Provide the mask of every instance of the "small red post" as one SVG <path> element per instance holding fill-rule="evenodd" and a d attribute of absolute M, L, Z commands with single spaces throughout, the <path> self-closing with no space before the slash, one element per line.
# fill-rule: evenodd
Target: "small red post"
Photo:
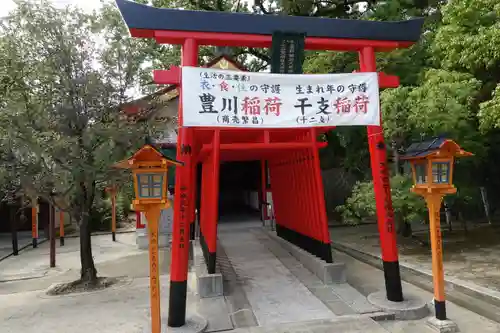
<path fill-rule="evenodd" d="M 192 198 L 193 184 L 190 183 L 193 164 L 193 157 L 190 153 L 192 144 L 192 129 L 183 128 L 182 113 L 182 89 L 180 89 L 179 104 L 179 133 L 177 145 L 177 160 L 183 162 L 184 166 L 177 168 L 176 173 L 174 208 L 174 219 L 172 239 L 170 295 L 169 304 L 168 325 L 172 327 L 179 327 L 185 325 L 186 310 L 187 280 L 189 253 L 189 219 L 192 206 L 194 202 L 189 202 L 189 198 Z M 182 46 L 182 66 L 196 66 L 198 57 L 198 45 L 195 39 L 186 39 Z"/>
<path fill-rule="evenodd" d="M 267 194 L 267 175 L 266 160 L 262 160 L 260 161 L 261 167 L 261 207 L 262 213 L 261 215 L 264 223 L 269 219 L 268 215 Z"/>
<path fill-rule="evenodd" d="M 56 266 L 56 247 L 55 242 L 56 244 L 55 237 L 56 239 L 55 226 L 55 208 L 53 205 L 49 204 L 49 235 L 50 249 L 49 253 L 50 259 L 50 267 L 52 268 Z"/>
<path fill-rule="evenodd" d="M 292 169 L 294 174 L 293 179 L 294 177 L 295 186 L 294 197 L 297 204 L 296 207 L 300 210 L 295 219 L 295 231 L 302 235 L 307 234 L 310 227 L 311 221 L 307 214 L 307 203 L 305 199 L 304 201 L 305 190 L 303 186 L 303 170 L 301 170 L 300 165 L 299 158 L 300 154 L 296 151 L 294 151 L 291 156 L 292 160 Z"/>
<path fill-rule="evenodd" d="M 205 193 L 206 203 L 205 208 L 204 231 L 204 237 L 206 249 L 206 262 L 208 267 L 208 261 L 209 256 L 208 255 L 209 251 L 208 244 L 210 241 L 211 236 L 210 234 L 211 230 L 210 223 L 213 213 L 213 201 L 210 195 L 212 193 L 213 183 L 213 169 L 212 165 L 213 161 L 213 155 L 209 155 L 203 166 L 204 168 L 204 177 L 206 177 L 206 186 Z"/>
<path fill-rule="evenodd" d="M 9 212 L 10 216 L 9 217 L 11 230 L 12 250 L 12 254 L 15 256 L 19 255 L 18 237 L 17 231 L 18 227 L 17 213 L 17 209 L 13 202 L 13 204 L 9 207 Z"/>
<path fill-rule="evenodd" d="M 403 297 L 398 257 L 398 253 L 396 239 L 396 231 L 394 225 L 394 214 L 392 206 L 391 194 L 386 154 L 386 146 L 384 141 L 383 130 L 383 126 L 368 126 L 367 131 L 374 188 L 379 232 L 385 280 L 387 299 L 394 302 L 399 302 L 403 301 Z M 359 54 L 361 72 L 376 72 L 376 62 L 374 49 L 371 47 L 364 47 Z"/>
<path fill-rule="evenodd" d="M 296 193 L 297 198 L 301 203 L 302 211 L 301 228 L 300 233 L 311 239 L 313 239 L 315 228 L 315 219 L 311 207 L 311 203 L 307 196 L 309 192 L 309 184 L 307 184 L 307 176 L 304 171 L 303 154 L 303 150 L 295 152 L 295 167 L 297 171 L 298 177 L 297 176 L 298 193 Z"/>
<path fill-rule="evenodd" d="M 274 159 L 272 160 L 267 160 L 266 166 L 267 165 L 268 179 L 267 178 L 266 179 L 266 187 L 264 193 L 264 199 L 267 203 L 268 201 L 268 194 L 267 183 L 269 178 L 269 186 L 272 190 L 271 191 L 272 194 L 276 185 L 276 183 L 277 179 L 273 177 L 274 172 L 274 170 L 273 172 L 275 160 Z M 281 218 L 278 217 L 279 213 L 277 212 L 276 205 L 275 201 L 273 196 L 272 201 L 272 205 L 274 213 L 275 224 L 277 225 Z M 266 208 L 266 215 L 268 219 L 271 218 L 268 213 L 269 210 Z"/>
<path fill-rule="evenodd" d="M 287 216 L 288 224 L 288 228 L 295 231 L 296 225 L 296 219 L 300 214 L 300 206 L 299 208 L 296 195 L 297 191 L 295 175 L 295 171 L 293 168 L 292 160 L 293 158 L 290 153 L 285 159 L 282 167 L 283 169 L 283 183 L 289 190 L 285 192 L 286 196 L 291 208 L 288 212 L 288 218 Z M 285 175 L 289 181 L 288 186 L 285 182 Z"/>
<path fill-rule="evenodd" d="M 296 233 L 297 227 L 297 219 L 302 218 L 302 211 L 299 200 L 297 200 L 298 195 L 297 180 L 295 170 L 293 163 L 293 154 L 289 154 L 291 155 L 286 158 L 285 166 L 284 164 L 283 168 L 289 176 L 288 177 L 290 184 L 287 186 L 292 190 L 287 193 L 288 200 L 293 208 L 288 212 L 289 216 L 290 224 L 289 228 Z"/>
<path fill-rule="evenodd" d="M 302 158 L 303 160 L 303 168 L 305 176 L 304 182 L 307 188 L 307 194 L 306 198 L 308 205 L 311 209 L 310 213 L 312 225 L 311 230 L 311 234 L 316 242 L 318 246 L 315 250 L 318 255 L 321 253 L 321 248 L 320 243 L 321 241 L 320 234 L 321 236 L 320 229 L 319 207 L 315 199 L 316 195 L 316 190 L 314 180 L 314 172 L 313 165 L 311 162 L 311 158 L 312 154 L 311 149 L 307 149 L 303 154 Z M 306 134 L 302 136 L 302 139 L 311 142 L 310 136 L 311 132 L 309 129 Z"/>
<path fill-rule="evenodd" d="M 297 208 L 293 199 L 290 192 L 294 191 L 293 190 L 293 184 L 291 171 L 289 167 L 289 158 L 283 158 L 280 162 L 280 177 L 281 183 L 280 187 L 282 195 L 278 194 L 276 195 L 283 199 L 283 203 L 281 206 L 285 214 L 286 218 L 282 225 L 289 229 L 293 228 L 294 223 L 293 218 L 295 211 L 296 213 Z M 285 204 L 289 206 L 287 210 Z M 288 183 L 287 184 L 286 179 L 289 179 Z"/>
<path fill-rule="evenodd" d="M 111 194 L 112 212 L 112 241 L 116 241 L 116 223 L 117 225 L 116 216 L 117 212 L 116 211 L 116 189 L 113 187 L 111 190 Z"/>
<path fill-rule="evenodd" d="M 318 212 L 318 208 L 314 199 L 315 192 L 314 189 L 314 183 L 310 180 L 312 180 L 312 172 L 311 166 L 309 162 L 309 156 L 310 152 L 308 151 L 301 150 L 301 154 L 300 159 L 301 160 L 300 167 L 302 171 L 302 175 L 301 175 L 304 192 L 301 196 L 305 202 L 307 210 L 306 212 L 309 219 L 309 224 L 307 232 L 308 236 L 316 243 L 319 244 L 318 233 L 319 225 Z M 314 250 L 315 254 L 319 254 L 319 245 L 317 249 Z"/>
<path fill-rule="evenodd" d="M 32 202 L 31 214 L 32 232 L 32 245 L 35 249 L 38 245 L 38 199 L 33 199 Z"/>
<path fill-rule="evenodd" d="M 190 241 L 195 239 L 195 229 L 196 211 L 197 185 L 198 184 L 197 179 L 197 161 L 193 161 L 193 164 L 191 168 L 191 176 L 190 174 L 191 179 L 192 189 L 191 194 L 190 201 L 193 205 L 190 205 L 190 218 L 189 237 Z M 195 149 L 195 145 L 193 142 L 193 152 L 198 155 L 199 150 Z M 192 132 L 193 137 L 192 139 L 194 142 L 194 131 Z"/>
<path fill-rule="evenodd" d="M 316 144 L 317 139 L 316 130 L 312 128 L 311 132 L 312 150 L 312 161 L 314 173 L 314 180 L 316 192 L 316 201 L 319 211 L 320 222 L 321 232 L 323 236 L 323 258 L 326 262 L 331 263 L 333 262 L 332 254 L 331 250 L 330 237 L 328 226 L 328 220 L 326 212 L 326 206 L 324 194 L 324 189 L 321 172 L 319 154 Z"/>
<path fill-rule="evenodd" d="M 318 149 L 316 147 L 310 148 L 307 153 L 307 169 L 309 172 L 308 182 L 310 183 L 311 187 L 311 194 L 310 198 L 316 198 L 316 200 L 310 200 L 312 201 L 311 205 L 314 206 L 315 213 L 314 214 L 316 222 L 316 239 L 321 243 L 318 243 L 318 255 L 324 258 L 323 254 L 324 248 L 324 238 L 325 240 L 323 225 L 323 213 L 325 209 L 321 202 L 320 198 L 322 197 L 318 198 L 318 194 L 323 188 L 319 189 L 316 182 L 316 178 L 314 158 L 314 149 Z"/>
<path fill-rule="evenodd" d="M 291 209 L 287 211 L 288 215 L 287 219 L 288 221 L 288 228 L 294 230 L 295 226 L 295 218 L 300 215 L 300 210 L 297 204 L 295 192 L 296 190 L 293 168 L 291 164 L 291 157 L 287 155 L 284 159 L 282 167 L 283 172 L 283 176 L 282 180 L 283 184 L 283 193 L 285 193 L 288 202 L 291 207 Z M 289 179 L 287 184 L 286 179 Z"/>
<path fill-rule="evenodd" d="M 306 214 L 305 209 L 306 209 L 305 202 L 303 199 L 304 191 L 301 183 L 302 173 L 299 164 L 298 159 L 298 155 L 297 151 L 293 151 L 291 155 L 291 168 L 293 172 L 293 176 L 295 187 L 293 194 L 296 204 L 296 206 L 299 210 L 299 214 L 296 215 L 294 220 L 295 224 L 295 231 L 300 234 L 304 234 L 304 230 L 308 229 L 308 224 L 310 223 L 309 219 Z"/>
<path fill-rule="evenodd" d="M 210 217 L 210 208 L 211 204 L 209 193 L 210 193 L 211 175 L 211 171 L 210 166 L 209 159 L 202 161 L 201 197 L 200 210 L 200 244 L 202 248 L 205 261 L 208 263 L 208 250 L 206 241 L 208 233 L 207 228 L 207 221 Z"/>
<path fill-rule="evenodd" d="M 283 213 L 284 217 L 283 221 L 281 221 L 283 227 L 288 228 L 293 228 L 293 215 L 296 210 L 295 203 L 291 197 L 290 198 L 290 193 L 293 189 L 292 185 L 290 169 L 288 167 L 287 158 L 283 157 L 278 162 L 279 169 L 278 167 L 276 171 L 279 176 L 279 190 L 276 194 L 276 198 L 272 198 L 280 201 L 280 208 Z M 281 228 L 280 232 L 282 236 L 286 235 L 286 229 Z M 289 179 L 287 184 L 286 179 Z"/>
<path fill-rule="evenodd" d="M 139 211 L 135 211 L 136 217 L 136 229 L 141 229 L 145 228 L 145 226 L 142 222 L 141 217 L 141 212 Z"/>
<path fill-rule="evenodd" d="M 304 210 L 304 200 L 301 200 L 303 195 L 303 190 L 300 186 L 300 180 L 301 174 L 297 162 L 297 153 L 295 152 L 291 154 L 289 162 L 290 163 L 289 167 L 292 172 L 292 174 L 294 189 L 292 193 L 295 204 L 294 206 L 298 209 L 298 214 L 294 214 L 292 217 L 294 222 L 293 229 L 294 233 L 303 234 L 303 229 L 307 228 L 308 221 L 306 220 L 306 216 Z M 297 243 L 298 246 L 302 243 L 302 239 L 299 236 Z"/>
<path fill-rule="evenodd" d="M 282 157 L 275 157 L 269 164 L 269 169 L 271 182 L 272 192 L 273 206 L 274 212 L 276 219 L 276 231 L 278 236 L 282 236 L 282 226 L 286 226 L 288 219 L 288 213 L 287 209 L 293 209 L 288 202 L 288 207 L 284 205 L 283 201 L 287 199 L 286 195 L 282 192 L 283 188 L 282 181 L 283 174 L 282 173 L 282 168 L 280 165 L 282 161 Z"/>
<path fill-rule="evenodd" d="M 220 154 L 220 130 L 215 128 L 213 135 L 212 160 L 211 171 L 211 177 L 212 181 L 210 190 L 211 206 L 211 211 L 208 228 L 210 229 L 208 242 L 209 255 L 207 268 L 209 274 L 214 274 L 216 266 L 216 241 L 217 237 L 218 209 L 219 185 Z"/>
<path fill-rule="evenodd" d="M 59 210 L 59 224 L 60 242 L 60 246 L 64 246 L 65 242 L 65 237 L 64 218 L 64 212 L 61 210 Z"/>

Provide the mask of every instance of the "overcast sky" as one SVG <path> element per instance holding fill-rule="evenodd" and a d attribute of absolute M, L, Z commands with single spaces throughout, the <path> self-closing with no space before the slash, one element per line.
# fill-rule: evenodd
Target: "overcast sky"
<path fill-rule="evenodd" d="M 99 7 L 100 5 L 100 0 L 49 0 L 57 6 L 63 7 L 69 4 L 78 6 L 86 10 L 90 11 Z M 15 3 L 11 0 L 0 0 L 0 17 L 7 16 L 8 12 L 15 8 Z"/>

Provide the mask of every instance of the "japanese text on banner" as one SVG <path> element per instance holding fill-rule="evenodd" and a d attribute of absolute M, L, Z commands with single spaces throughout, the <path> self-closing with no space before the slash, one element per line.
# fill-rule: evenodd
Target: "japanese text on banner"
<path fill-rule="evenodd" d="M 329 74 L 316 74 L 308 75 L 257 73 L 190 67 L 182 67 L 183 127 L 233 127 L 256 128 L 283 128 L 327 126 L 380 125 L 379 92 L 377 73 Z"/>

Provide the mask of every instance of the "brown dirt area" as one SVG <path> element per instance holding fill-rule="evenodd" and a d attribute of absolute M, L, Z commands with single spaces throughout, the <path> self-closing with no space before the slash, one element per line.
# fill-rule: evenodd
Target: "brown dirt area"
<path fill-rule="evenodd" d="M 49 289 L 46 293 L 47 295 L 52 296 L 68 295 L 70 294 L 90 292 L 102 290 L 112 286 L 120 282 L 121 280 L 115 277 L 111 278 L 103 277 L 98 277 L 96 282 L 91 284 L 78 280 L 67 283 L 62 283 L 54 286 Z"/>

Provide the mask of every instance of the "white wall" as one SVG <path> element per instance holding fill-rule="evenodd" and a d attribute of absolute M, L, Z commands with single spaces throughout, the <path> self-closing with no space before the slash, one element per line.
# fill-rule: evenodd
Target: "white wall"
<path fill-rule="evenodd" d="M 253 209 L 260 210 L 259 203 L 259 193 L 256 191 L 247 191 L 244 193 L 245 199 L 245 204 L 253 208 Z"/>

